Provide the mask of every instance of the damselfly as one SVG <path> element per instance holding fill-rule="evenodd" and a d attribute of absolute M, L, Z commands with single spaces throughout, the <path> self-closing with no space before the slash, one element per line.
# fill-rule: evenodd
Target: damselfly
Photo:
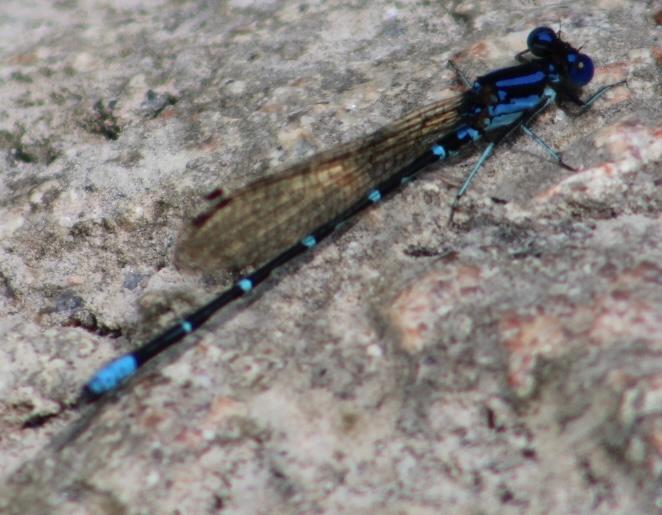
<path fill-rule="evenodd" d="M 424 107 L 365 137 L 320 154 L 251 184 L 226 197 L 219 189 L 207 197 L 213 205 L 183 230 L 175 252 L 178 266 L 208 269 L 254 269 L 250 273 L 205 305 L 139 348 L 107 364 L 91 378 L 84 388 L 85 398 L 96 398 L 115 388 L 148 361 L 197 329 L 221 308 L 249 292 L 266 279 L 273 270 L 314 246 L 348 219 L 395 190 L 429 164 L 455 155 L 471 143 L 484 138 L 487 145 L 456 194 L 451 209 L 451 219 L 455 208 L 483 164 L 497 145 L 514 132 L 521 130 L 540 144 L 562 167 L 571 168 L 529 128 L 529 123 L 556 100 L 565 100 L 580 106 L 579 114 L 587 109 L 610 88 L 623 82 L 602 87 L 584 102 L 579 97 L 581 89 L 591 81 L 594 71 L 593 60 L 564 41 L 551 28 L 539 27 L 529 33 L 526 50 L 517 55 L 519 65 L 497 70 L 477 78 L 472 84 L 458 71 L 468 90 L 462 94 Z"/>

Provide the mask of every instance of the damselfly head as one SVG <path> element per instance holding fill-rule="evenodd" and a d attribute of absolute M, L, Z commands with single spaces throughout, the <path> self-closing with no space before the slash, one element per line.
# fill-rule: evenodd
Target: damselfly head
<path fill-rule="evenodd" d="M 560 34 L 548 27 L 542 26 L 531 31 L 527 39 L 527 45 L 530 52 L 537 57 L 551 59 L 563 72 L 564 77 L 572 86 L 581 87 L 589 83 L 593 77 L 594 67 L 592 60 L 586 55 L 581 53 L 569 44 L 560 39 Z"/>

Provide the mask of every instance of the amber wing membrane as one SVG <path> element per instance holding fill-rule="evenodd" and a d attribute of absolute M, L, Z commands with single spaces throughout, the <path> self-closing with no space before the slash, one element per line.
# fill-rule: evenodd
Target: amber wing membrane
<path fill-rule="evenodd" d="M 313 156 L 306 160 L 249 184 L 228 196 L 217 198 L 207 211 L 185 226 L 180 235 L 175 251 L 175 259 L 178 266 L 189 269 L 216 270 L 235 270 L 259 266 L 288 248 L 323 224 L 341 215 L 364 196 L 373 187 L 401 169 L 427 150 L 460 120 L 461 95 L 431 104 L 407 115 L 367 136 Z"/>

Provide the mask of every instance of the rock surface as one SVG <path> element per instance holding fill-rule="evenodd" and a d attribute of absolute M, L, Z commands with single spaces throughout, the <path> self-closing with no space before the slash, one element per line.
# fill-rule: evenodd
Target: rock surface
<path fill-rule="evenodd" d="M 662 240 L 661 15 L 643 3 L 579 1 L 565 7 L 510 2 L 277 2 L 241 0 L 226 2 L 24 2 L 4 1 L 0 30 L 0 404 L 1 511 L 13 513 L 440 513 L 651 513 L 662 510 Z M 520 138 L 498 149 L 463 200 L 454 228 L 445 224 L 454 190 L 476 157 L 431 169 L 392 198 L 367 212 L 312 253 L 284 267 L 252 297 L 229 307 L 183 344 L 148 366 L 117 395 L 88 406 L 75 406 L 81 384 L 106 360 L 128 351 L 228 285 L 227 276 L 204 277 L 181 273 L 172 265 L 172 248 L 181 224 L 197 212 L 203 195 L 219 186 L 228 191 L 279 166 L 369 132 L 411 110 L 461 89 L 445 62 L 451 57 L 471 76 L 511 63 L 533 26 L 560 26 L 565 38 L 596 59 L 596 77 L 588 89 L 627 78 L 628 86 L 611 91 L 580 119 L 553 108 L 535 123 L 536 132 L 579 170 L 575 174 L 555 166 L 533 142 Z"/>

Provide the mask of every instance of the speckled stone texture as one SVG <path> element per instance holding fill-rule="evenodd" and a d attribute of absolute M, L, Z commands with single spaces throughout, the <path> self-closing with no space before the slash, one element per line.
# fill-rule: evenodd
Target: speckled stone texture
<path fill-rule="evenodd" d="M 0 466 L 0 512 L 27 514 L 126 513 L 662 513 L 662 251 L 661 4 L 653 2 L 577 1 L 562 5 L 546 2 L 334 2 L 6 1 L 0 12 Z M 553 108 L 539 118 L 534 130 L 578 171 L 559 169 L 532 141 L 519 137 L 497 149 L 463 200 L 453 228 L 446 223 L 452 193 L 477 156 L 434 167 L 391 199 L 368 211 L 313 252 L 283 268 L 256 294 L 228 308 L 193 336 L 149 366 L 116 395 L 89 406 L 74 406 L 81 384 L 106 360 L 133 348 L 228 285 L 229 277 L 182 274 L 172 264 L 172 248 L 182 223 L 198 212 L 203 195 L 219 186 L 229 191 L 280 166 L 371 131 L 403 114 L 462 89 L 445 63 L 451 57 L 470 77 L 511 63 L 533 27 L 544 24 L 561 28 L 565 38 L 595 58 L 597 75 L 588 90 L 627 78 L 628 86 L 612 90 L 580 119 Z"/>

